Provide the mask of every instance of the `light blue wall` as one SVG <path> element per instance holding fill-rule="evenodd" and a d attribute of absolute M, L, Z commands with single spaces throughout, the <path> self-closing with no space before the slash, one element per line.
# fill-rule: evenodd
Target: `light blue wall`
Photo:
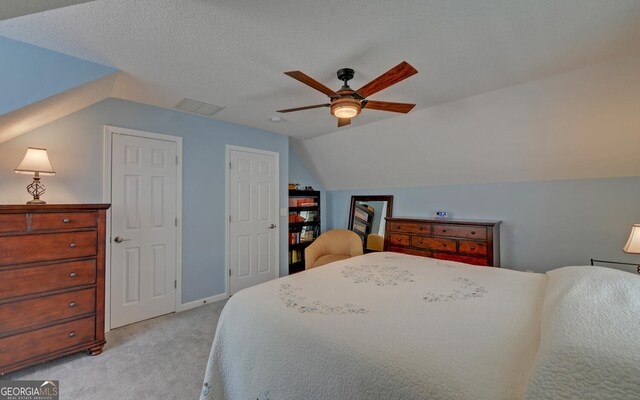
<path fill-rule="evenodd" d="M 346 228 L 351 195 L 373 194 L 394 195 L 393 216 L 426 217 L 433 216 L 436 210 L 450 211 L 455 218 L 490 219 L 503 221 L 501 228 L 501 262 L 503 267 L 521 270 L 529 269 L 540 272 L 567 265 L 588 265 L 591 258 L 639 263 L 640 256 L 629 255 L 622 252 L 633 223 L 640 223 L 640 177 L 623 178 L 534 182 L 443 186 L 346 191 L 328 191 L 328 206 L 331 210 L 328 222 L 328 229 Z M 636 269 L 620 267 L 629 270 Z"/>
<path fill-rule="evenodd" d="M 327 209 L 327 202 L 326 191 L 316 178 L 313 175 L 302 160 L 295 151 L 291 145 L 289 148 L 289 183 L 300 184 L 302 187 L 311 186 L 316 190 L 320 190 L 321 216 L 321 232 L 325 232 L 328 218 Z"/>
<path fill-rule="evenodd" d="M 0 115 L 4 114 L 94 80 L 117 71 L 116 69 L 17 41 L 0 36 Z"/>
<path fill-rule="evenodd" d="M 278 134 L 161 108 L 115 99 L 108 99 L 0 145 L 0 203 L 24 203 L 28 196 L 24 188 L 28 181 L 26 176 L 12 173 L 28 146 L 48 148 L 48 154 L 58 175 L 44 179 L 48 188 L 44 199 L 50 202 L 102 202 L 103 124 L 183 137 L 184 154 L 183 173 L 183 303 L 219 294 L 225 292 L 225 145 L 230 144 L 274 151 L 280 153 L 280 208 L 287 208 L 287 183 L 289 179 L 289 158 L 288 137 Z M 287 275 L 287 229 L 280 229 L 280 275 Z M 287 217 L 280 217 L 280 227 L 287 227 Z"/>

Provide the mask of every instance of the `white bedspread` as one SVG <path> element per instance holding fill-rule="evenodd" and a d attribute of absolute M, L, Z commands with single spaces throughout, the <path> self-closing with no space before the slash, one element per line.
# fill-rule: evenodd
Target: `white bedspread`
<path fill-rule="evenodd" d="M 272 281 L 239 292 L 229 300 L 220 318 L 207 370 L 201 399 L 332 399 L 513 399 L 522 398 L 539 343 L 541 305 L 547 283 L 546 275 L 480 267 L 394 253 L 371 253 Z"/>
<path fill-rule="evenodd" d="M 527 392 L 527 399 L 640 399 L 640 277 L 617 270 L 589 266 L 585 267 L 567 267 L 548 272 L 549 282 L 543 306 L 541 343 Z"/>
<path fill-rule="evenodd" d="M 220 318 L 207 369 L 201 399 L 275 400 L 296 399 L 492 399 L 640 399 L 640 276 L 601 267 L 565 267 L 546 274 L 526 273 L 494 268 L 485 268 L 393 253 L 374 253 L 338 262 L 241 291 L 229 300 Z"/>

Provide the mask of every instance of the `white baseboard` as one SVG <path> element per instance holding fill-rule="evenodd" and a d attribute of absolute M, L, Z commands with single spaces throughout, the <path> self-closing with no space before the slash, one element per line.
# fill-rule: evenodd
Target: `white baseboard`
<path fill-rule="evenodd" d="M 223 293 L 206 298 L 194 301 L 187 303 L 181 304 L 176 311 L 179 312 L 185 311 L 191 309 L 208 304 L 224 300 L 226 300 L 228 297 L 226 293 Z"/>

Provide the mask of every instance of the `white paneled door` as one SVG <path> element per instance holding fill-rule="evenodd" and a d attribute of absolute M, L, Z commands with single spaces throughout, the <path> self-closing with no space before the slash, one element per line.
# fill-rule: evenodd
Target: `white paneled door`
<path fill-rule="evenodd" d="M 112 139 L 112 180 L 111 239 L 111 329 L 175 311 L 176 291 L 175 285 L 176 273 L 176 258 L 177 210 L 176 206 L 177 148 L 176 142 L 119 134 L 113 134 Z"/>
<path fill-rule="evenodd" d="M 228 195 L 229 211 L 229 264 L 230 270 L 229 290 L 232 295 L 242 289 L 276 278 L 278 274 L 278 244 L 277 240 L 278 230 L 278 154 L 256 150 L 239 148 L 228 148 L 229 162 L 229 191 Z"/>

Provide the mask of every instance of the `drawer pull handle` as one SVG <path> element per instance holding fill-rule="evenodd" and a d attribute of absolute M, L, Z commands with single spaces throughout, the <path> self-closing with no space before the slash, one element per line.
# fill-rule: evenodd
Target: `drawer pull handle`
<path fill-rule="evenodd" d="M 420 231 L 423 231 L 424 228 L 421 226 L 419 228 Z"/>
<path fill-rule="evenodd" d="M 70 274 L 69 272 L 69 277 L 72 277 L 73 278 L 77 276 L 76 272 L 71 272 Z"/>
<path fill-rule="evenodd" d="M 442 245 L 443 247 L 447 247 L 446 243 L 443 243 Z"/>
<path fill-rule="evenodd" d="M 77 244 L 76 243 L 72 243 L 68 246 L 71 248 L 73 248 L 77 247 Z"/>
<path fill-rule="evenodd" d="M 471 250 L 475 250 L 475 246 L 471 246 L 470 248 Z"/>
<path fill-rule="evenodd" d="M 477 233 L 475 231 L 471 231 L 471 234 L 474 235 Z"/>
<path fill-rule="evenodd" d="M 76 306 L 76 303 L 74 302 L 70 302 L 69 305 L 70 308 L 72 308 Z"/>
<path fill-rule="evenodd" d="M 63 221 L 63 223 L 67 224 L 68 223 L 72 221 L 68 218 L 64 218 Z"/>
<path fill-rule="evenodd" d="M 400 229 L 401 228 L 399 224 L 398 226 L 397 224 L 396 229 Z"/>
<path fill-rule="evenodd" d="M 448 231 L 445 229 L 443 229 L 442 232 L 445 233 Z"/>
<path fill-rule="evenodd" d="M 75 335 L 76 335 L 74 331 L 71 331 L 68 335 L 68 337 L 73 338 L 71 337 L 75 337 Z"/>
<path fill-rule="evenodd" d="M 423 244 L 423 240 L 419 240 L 419 244 Z"/>

